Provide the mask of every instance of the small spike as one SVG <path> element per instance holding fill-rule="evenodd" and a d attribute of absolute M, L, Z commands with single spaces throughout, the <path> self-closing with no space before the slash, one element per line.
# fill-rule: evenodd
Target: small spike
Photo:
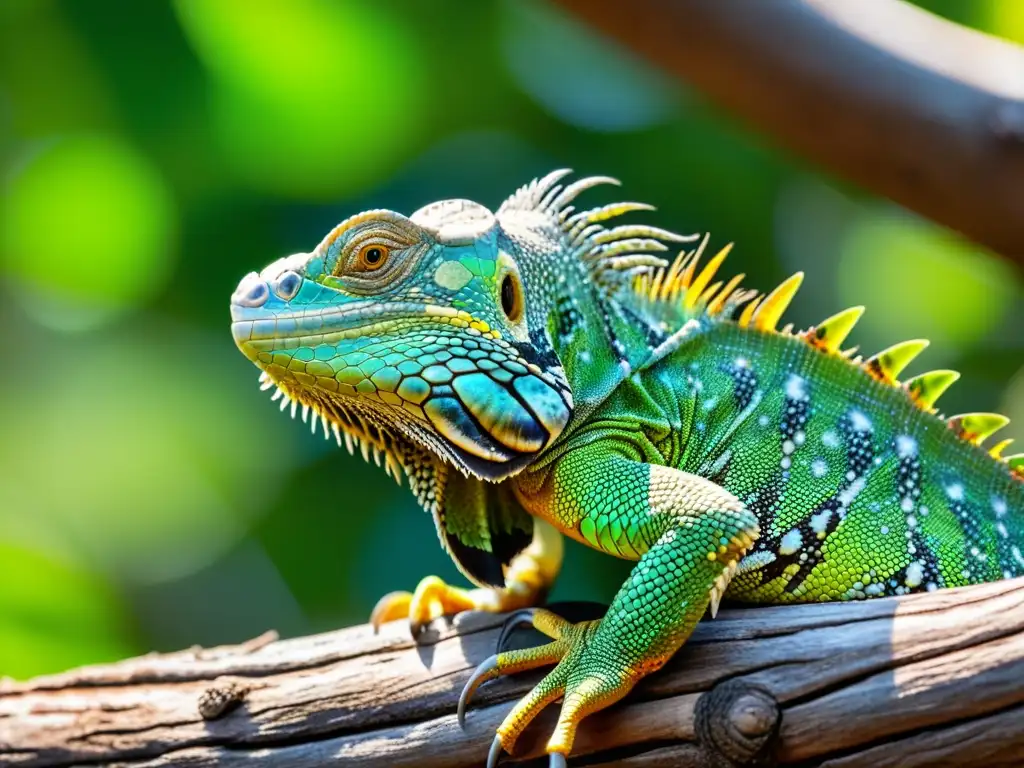
<path fill-rule="evenodd" d="M 1010 470 L 1014 474 L 1020 479 L 1024 480 L 1024 453 L 1007 456 L 1005 459 Z"/>
<path fill-rule="evenodd" d="M 279 388 L 271 395 L 271 402 L 276 401 L 284 395 L 284 391 Z"/>
<path fill-rule="evenodd" d="M 828 318 L 806 332 L 805 337 L 811 345 L 831 353 L 836 353 L 865 311 L 864 306 L 855 306 L 840 312 Z"/>
<path fill-rule="evenodd" d="M 721 312 L 726 302 L 737 288 L 745 277 L 745 274 L 741 273 L 733 277 L 721 290 L 714 299 L 712 299 L 707 308 L 708 315 L 715 315 Z"/>
<path fill-rule="evenodd" d="M 897 384 L 897 377 L 902 370 L 928 346 L 930 342 L 924 339 L 918 339 L 898 343 L 876 354 L 864 363 L 864 368 L 873 376 L 884 383 Z"/>
<path fill-rule="evenodd" d="M 337 444 L 339 448 L 343 446 L 341 433 L 337 423 L 331 422 L 331 428 Z"/>
<path fill-rule="evenodd" d="M 991 457 L 998 460 L 1003 460 L 1002 454 L 1008 446 L 1014 442 L 1014 438 L 1009 438 L 1001 441 L 992 447 L 989 451 Z"/>
<path fill-rule="evenodd" d="M 960 378 L 960 374 L 956 371 L 950 370 L 935 370 L 918 375 L 908 380 L 904 385 L 910 397 L 918 406 L 927 411 L 932 412 L 936 401 L 948 388 Z"/>
<path fill-rule="evenodd" d="M 297 401 L 293 400 L 290 403 L 290 415 L 292 419 L 295 419 L 298 405 Z"/>
<path fill-rule="evenodd" d="M 679 276 L 677 283 L 682 289 L 688 289 L 692 283 L 695 270 L 706 247 L 710 237 L 710 233 L 706 233 L 698 246 L 690 255 L 687 260 L 685 268 Z"/>
<path fill-rule="evenodd" d="M 798 290 L 804 278 L 803 272 L 797 272 L 774 289 L 762 302 L 752 317 L 753 326 L 758 330 L 767 331 L 774 331 L 779 320 Z"/>
<path fill-rule="evenodd" d="M 275 386 L 274 381 L 268 377 L 265 378 L 261 375 L 260 382 L 260 390 L 265 391 Z"/>
<path fill-rule="evenodd" d="M 987 413 L 968 413 L 954 416 L 949 419 L 947 423 L 961 438 L 975 445 L 980 445 L 984 440 L 1009 423 L 1009 419 L 1001 414 Z"/>
<path fill-rule="evenodd" d="M 280 405 L 280 411 L 284 411 L 291 401 L 290 400 L 287 395 L 286 395 L 281 398 Z"/>
<path fill-rule="evenodd" d="M 301 419 L 303 423 L 307 422 L 310 409 L 308 404 L 303 403 L 301 406 Z"/>
<path fill-rule="evenodd" d="M 687 290 L 684 301 L 684 308 L 691 310 L 696 306 L 703 292 L 712 279 L 723 262 L 733 248 L 733 244 L 729 243 L 724 247 L 711 259 L 700 273 L 695 278 Z"/>
<path fill-rule="evenodd" d="M 763 297 L 763 295 L 752 299 L 742 311 L 737 322 L 740 328 L 744 328 L 748 327 L 755 312 Z"/>

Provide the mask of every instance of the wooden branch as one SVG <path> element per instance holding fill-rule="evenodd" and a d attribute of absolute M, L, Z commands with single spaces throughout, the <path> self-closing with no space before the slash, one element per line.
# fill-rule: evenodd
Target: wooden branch
<path fill-rule="evenodd" d="M 563 6 L 671 74 L 693 85 L 717 104 L 793 152 L 844 178 L 950 227 L 1024 265 L 1024 48 L 950 23 L 898 0 L 557 0 Z"/>
<path fill-rule="evenodd" d="M 839 766 L 1018 765 L 1024 750 L 1024 578 L 969 588 L 867 602 L 724 610 L 717 620 L 704 622 L 680 654 L 663 670 L 644 681 L 622 704 L 588 718 L 580 729 L 573 763 L 638 767 L 790 764 Z M 532 673 L 490 682 L 478 691 L 463 732 L 454 715 L 458 695 L 472 668 L 493 652 L 501 617 L 464 613 L 450 626 L 436 621 L 424 645 L 414 646 L 403 621 L 387 625 L 377 637 L 365 625 L 317 636 L 278 641 L 272 634 L 238 646 L 148 656 L 20 683 L 7 680 L 0 685 L 0 765 L 17 767 L 71 765 L 302 768 L 321 766 L 480 766 L 500 720 L 539 677 Z M 519 759 L 540 756 L 555 711 L 549 711 L 520 739 Z"/>

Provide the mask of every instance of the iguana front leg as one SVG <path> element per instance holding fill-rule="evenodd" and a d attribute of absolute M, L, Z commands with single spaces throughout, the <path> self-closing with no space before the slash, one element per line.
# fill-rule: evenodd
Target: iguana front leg
<path fill-rule="evenodd" d="M 535 514 L 541 510 L 555 526 L 598 549 L 640 559 L 602 620 L 572 625 L 544 610 L 532 611 L 533 626 L 552 637 L 554 642 L 536 649 L 501 653 L 485 662 L 469 682 L 462 706 L 474 688 L 483 680 L 557 662 L 557 666 L 506 718 L 498 729 L 490 761 L 493 766 L 502 749 L 510 752 L 519 734 L 546 704 L 563 697 L 560 717 L 547 746 L 552 765 L 562 765 L 571 749 L 578 723 L 587 715 L 622 699 L 643 676 L 661 667 L 687 639 L 708 606 L 714 588 L 722 589 L 734 566 L 759 533 L 756 519 L 732 494 L 705 479 L 667 467 L 642 463 L 599 444 L 571 451 L 561 459 L 535 493 L 525 499 Z"/>
<path fill-rule="evenodd" d="M 528 546 L 511 560 L 505 574 L 505 586 L 465 589 L 449 585 L 437 576 L 427 576 L 420 581 L 414 592 L 400 591 L 389 593 L 378 601 L 372 612 L 370 622 L 376 630 L 385 622 L 408 617 L 413 636 L 418 637 L 424 627 L 434 619 L 467 610 L 475 610 L 500 613 L 538 605 L 552 585 L 560 569 L 564 549 L 561 534 L 541 520 L 535 520 L 533 538 Z"/>

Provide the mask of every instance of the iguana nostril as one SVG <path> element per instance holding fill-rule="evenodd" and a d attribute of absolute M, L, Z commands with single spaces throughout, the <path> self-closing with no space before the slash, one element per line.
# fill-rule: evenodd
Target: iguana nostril
<path fill-rule="evenodd" d="M 274 290 L 278 297 L 284 300 L 290 300 L 296 295 L 302 283 L 302 278 L 296 273 L 292 271 L 286 271 L 275 281 Z"/>
<path fill-rule="evenodd" d="M 269 288 L 257 273 L 253 272 L 243 278 L 232 297 L 232 302 L 237 305 L 249 307 L 261 307 L 269 297 Z"/>

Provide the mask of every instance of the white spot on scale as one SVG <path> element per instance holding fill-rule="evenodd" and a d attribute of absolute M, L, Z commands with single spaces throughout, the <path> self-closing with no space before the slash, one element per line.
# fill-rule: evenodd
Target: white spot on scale
<path fill-rule="evenodd" d="M 796 447 L 793 441 L 786 439 L 782 444 L 782 450 L 785 455 L 792 454 L 795 450 Z"/>
<path fill-rule="evenodd" d="M 780 465 L 783 470 L 787 470 L 791 467 L 792 463 L 792 459 L 788 456 L 784 456 L 780 461 Z"/>
<path fill-rule="evenodd" d="M 883 535 L 888 535 L 889 531 L 890 530 L 888 526 L 883 525 L 880 529 L 880 533 Z"/>
<path fill-rule="evenodd" d="M 769 417 L 766 415 L 762 415 L 758 417 L 758 424 L 762 427 L 766 427 L 769 425 L 770 421 Z"/>
<path fill-rule="evenodd" d="M 704 410 L 712 410 L 716 406 L 717 402 L 717 398 L 708 398 L 703 405 Z"/>
<path fill-rule="evenodd" d="M 1002 538 L 1009 538 L 1008 530 L 1004 523 L 1003 524 L 1001 521 L 996 523 L 996 529 Z"/>
<path fill-rule="evenodd" d="M 912 437 L 905 435 L 899 435 L 896 439 L 897 452 L 900 458 L 912 458 L 917 455 L 918 447 L 917 443 Z"/>
<path fill-rule="evenodd" d="M 1007 505 L 1004 499 L 997 497 L 993 497 L 992 502 L 992 507 L 998 519 L 1005 516 L 1007 512 Z"/>
<path fill-rule="evenodd" d="M 916 560 L 910 563 L 906 569 L 905 583 L 907 587 L 914 588 L 918 586 L 923 582 L 924 570 L 924 565 L 920 561 Z"/>
<path fill-rule="evenodd" d="M 912 511 L 914 504 L 912 499 L 908 497 L 902 499 L 901 504 L 901 509 L 904 513 L 908 513 Z"/>
<path fill-rule="evenodd" d="M 826 510 L 822 512 L 812 516 L 810 520 L 810 525 L 813 531 L 820 536 L 826 532 L 832 514 L 831 510 Z"/>
<path fill-rule="evenodd" d="M 812 462 L 811 467 L 812 475 L 816 478 L 821 478 L 828 474 L 828 466 L 824 459 L 818 458 Z"/>
<path fill-rule="evenodd" d="M 863 432 L 872 431 L 873 427 L 871 421 L 860 411 L 855 409 L 850 411 L 849 415 L 851 424 L 856 431 Z"/>
<path fill-rule="evenodd" d="M 840 445 L 840 440 L 837 434 L 833 430 L 828 430 L 823 434 L 821 439 L 823 444 L 828 448 L 838 448 Z"/>
<path fill-rule="evenodd" d="M 1011 553 L 1015 560 L 1024 568 L 1024 558 L 1019 547 L 1013 546 L 1011 549 Z"/>
<path fill-rule="evenodd" d="M 740 368 L 747 368 L 749 364 L 747 358 L 739 357 L 734 360 L 735 367 Z"/>
<path fill-rule="evenodd" d="M 789 555 L 799 551 L 802 545 L 802 534 L 797 528 L 791 530 L 781 539 L 778 552 L 783 555 Z"/>
<path fill-rule="evenodd" d="M 962 484 L 958 483 L 953 483 L 945 487 L 946 492 L 950 499 L 957 501 L 963 500 L 964 496 L 964 488 Z"/>
<path fill-rule="evenodd" d="M 743 558 L 740 562 L 737 569 L 737 574 L 741 574 L 749 571 L 758 569 L 775 561 L 777 556 L 774 553 L 766 551 L 760 551 L 751 554 Z"/>
<path fill-rule="evenodd" d="M 866 484 L 866 480 L 861 477 L 853 481 L 850 486 L 839 494 L 838 499 L 840 503 L 844 508 L 849 506 L 852 501 L 857 497 L 864 488 Z"/>
<path fill-rule="evenodd" d="M 795 400 L 802 401 L 807 399 L 806 382 L 803 378 L 796 374 L 791 374 L 787 380 L 785 387 L 785 393 L 788 398 Z"/>
<path fill-rule="evenodd" d="M 793 436 L 793 440 L 796 446 L 800 446 L 804 444 L 806 440 L 806 433 L 802 430 L 797 430 Z"/>

